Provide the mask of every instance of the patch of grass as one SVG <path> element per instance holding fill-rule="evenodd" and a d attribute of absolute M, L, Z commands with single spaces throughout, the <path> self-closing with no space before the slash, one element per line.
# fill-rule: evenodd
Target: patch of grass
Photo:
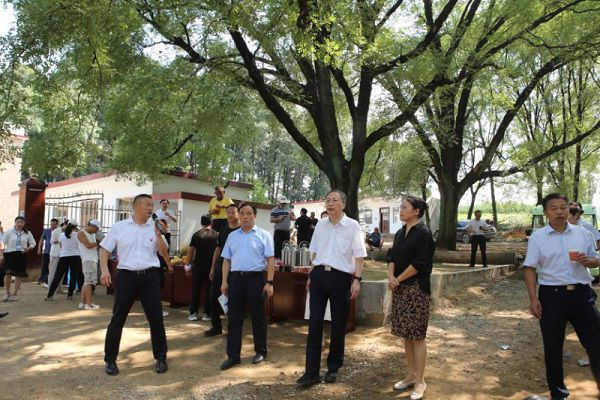
<path fill-rule="evenodd" d="M 497 229 L 501 231 L 517 229 L 524 229 L 530 226 L 531 222 L 531 217 L 529 213 L 519 212 L 502 212 L 498 214 Z M 467 213 L 458 213 L 458 220 L 467 220 Z M 491 214 L 484 214 L 482 218 L 491 219 Z"/>

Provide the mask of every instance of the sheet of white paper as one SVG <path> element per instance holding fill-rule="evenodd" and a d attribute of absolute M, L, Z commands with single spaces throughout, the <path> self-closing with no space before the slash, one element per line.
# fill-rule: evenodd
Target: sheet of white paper
<path fill-rule="evenodd" d="M 222 295 L 218 297 L 218 300 L 223 310 L 224 314 L 228 315 L 228 300 L 227 296 L 226 296 L 222 294 Z"/>
<path fill-rule="evenodd" d="M 310 295 L 311 294 L 307 293 L 305 307 L 305 313 L 304 318 L 309 320 L 310 316 Z M 331 316 L 330 303 L 328 299 L 324 318 L 324 320 L 329 321 L 331 321 Z"/>

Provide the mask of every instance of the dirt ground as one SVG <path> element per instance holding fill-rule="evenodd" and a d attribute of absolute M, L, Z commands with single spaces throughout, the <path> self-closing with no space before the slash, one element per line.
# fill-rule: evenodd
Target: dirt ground
<path fill-rule="evenodd" d="M 205 338 L 202 334 L 208 327 L 208 322 L 188 322 L 186 309 L 166 309 L 172 313 L 166 320 L 169 349 L 169 372 L 161 375 L 154 373 L 148 328 L 139 304 L 135 304 L 124 331 L 119 360 L 121 374 L 111 378 L 103 372 L 103 340 L 112 302 L 112 296 L 100 295 L 94 299 L 102 308 L 96 311 L 78 311 L 76 302 L 57 296 L 54 302 L 43 302 L 45 290 L 33 283 L 25 283 L 18 302 L 0 303 L 0 310 L 11 314 L 0 321 L 1 342 L 0 398 L 7 399 L 347 399 L 408 399 L 410 391 L 399 393 L 392 390 L 393 383 L 401 379 L 406 371 L 401 342 L 390 334 L 388 328 L 360 328 L 347 336 L 346 360 L 335 385 L 322 384 L 306 390 L 297 389 L 294 382 L 303 370 L 307 326 L 303 321 L 292 321 L 269 326 L 269 361 L 257 367 L 249 363 L 253 353 L 249 321 L 245 326 L 242 365 L 223 372 L 218 369 L 225 356 L 225 337 Z M 538 324 L 526 311 L 527 299 L 520 273 L 467 289 L 459 296 L 443 301 L 441 307 L 432 314 L 428 336 L 429 355 L 426 376 L 428 387 L 425 399 L 522 399 L 531 394 L 546 393 L 541 342 Z M 584 354 L 573 333 L 568 336 L 568 348 L 574 355 L 565 361 L 566 383 L 575 399 L 592 399 L 596 389 L 589 369 L 578 367 L 575 361 Z M 504 344 L 510 345 L 510 350 L 499 349 Z"/>

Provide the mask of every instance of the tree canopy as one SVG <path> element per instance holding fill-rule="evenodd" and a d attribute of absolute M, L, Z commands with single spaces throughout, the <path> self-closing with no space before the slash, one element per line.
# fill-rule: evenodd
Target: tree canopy
<path fill-rule="evenodd" d="M 304 177 L 287 175 L 288 186 L 311 185 L 318 176 L 317 169 L 328 178 L 330 186 L 348 193 L 347 214 L 357 217 L 359 186 L 373 181 L 373 162 L 382 160 L 380 182 L 395 182 L 388 155 L 399 147 L 398 137 L 417 154 L 427 154 L 414 181 L 420 185 L 426 173 L 438 186 L 442 197 L 441 244 L 452 249 L 458 201 L 469 187 L 484 179 L 519 172 L 594 133 L 595 125 L 585 124 L 573 139 L 547 148 L 516 164 L 497 157 L 518 113 L 541 82 L 571 64 L 598 57 L 599 4 L 591 0 L 310 0 L 282 1 L 264 0 L 226 1 L 98 0 L 93 2 L 38 0 L 4 0 L 14 6 L 18 26 L 9 39 L 12 60 L 29 71 L 38 96 L 31 98 L 29 111 L 40 120 L 37 150 L 32 140 L 30 163 L 39 159 L 45 146 L 72 147 L 80 156 L 73 166 L 87 153 L 108 166 L 126 172 L 153 173 L 191 162 L 208 176 L 241 173 L 249 159 L 236 151 L 258 154 L 261 147 L 277 146 L 284 131 L 294 143 L 292 149 L 303 152 L 304 158 L 288 159 L 290 165 L 309 161 L 317 168 Z M 466 150 L 481 125 L 490 126 L 497 122 L 468 169 L 464 164 Z M 61 158 L 40 166 L 41 171 L 61 162 L 63 172 L 69 160 L 63 151 Z M 259 174 L 256 169 L 254 178 L 266 179 L 265 187 L 278 178 Z M 243 160 L 232 167 L 226 160 Z"/>

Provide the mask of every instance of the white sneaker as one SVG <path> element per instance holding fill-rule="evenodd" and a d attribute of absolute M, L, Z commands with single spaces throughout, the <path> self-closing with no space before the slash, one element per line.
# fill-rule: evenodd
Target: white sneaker
<path fill-rule="evenodd" d="M 43 287 L 47 289 L 48 288 L 49 288 L 48 284 L 47 283 L 43 283 L 42 286 Z"/>
<path fill-rule="evenodd" d="M 204 313 L 203 313 L 202 317 L 202 321 L 211 321 L 211 317 L 208 314 Z"/>
<path fill-rule="evenodd" d="M 166 317 L 169 316 L 169 312 L 163 310 L 162 315 L 164 316 L 162 317 Z"/>
<path fill-rule="evenodd" d="M 95 310 L 99 308 L 101 308 L 97 305 L 93 304 L 85 304 L 84 307 L 85 310 Z"/>
<path fill-rule="evenodd" d="M 191 321 L 198 321 L 199 318 L 198 317 L 196 313 L 195 313 L 188 315 L 188 320 Z"/>
<path fill-rule="evenodd" d="M 82 310 L 85 308 L 86 304 L 80 302 L 78 306 L 79 309 Z"/>

